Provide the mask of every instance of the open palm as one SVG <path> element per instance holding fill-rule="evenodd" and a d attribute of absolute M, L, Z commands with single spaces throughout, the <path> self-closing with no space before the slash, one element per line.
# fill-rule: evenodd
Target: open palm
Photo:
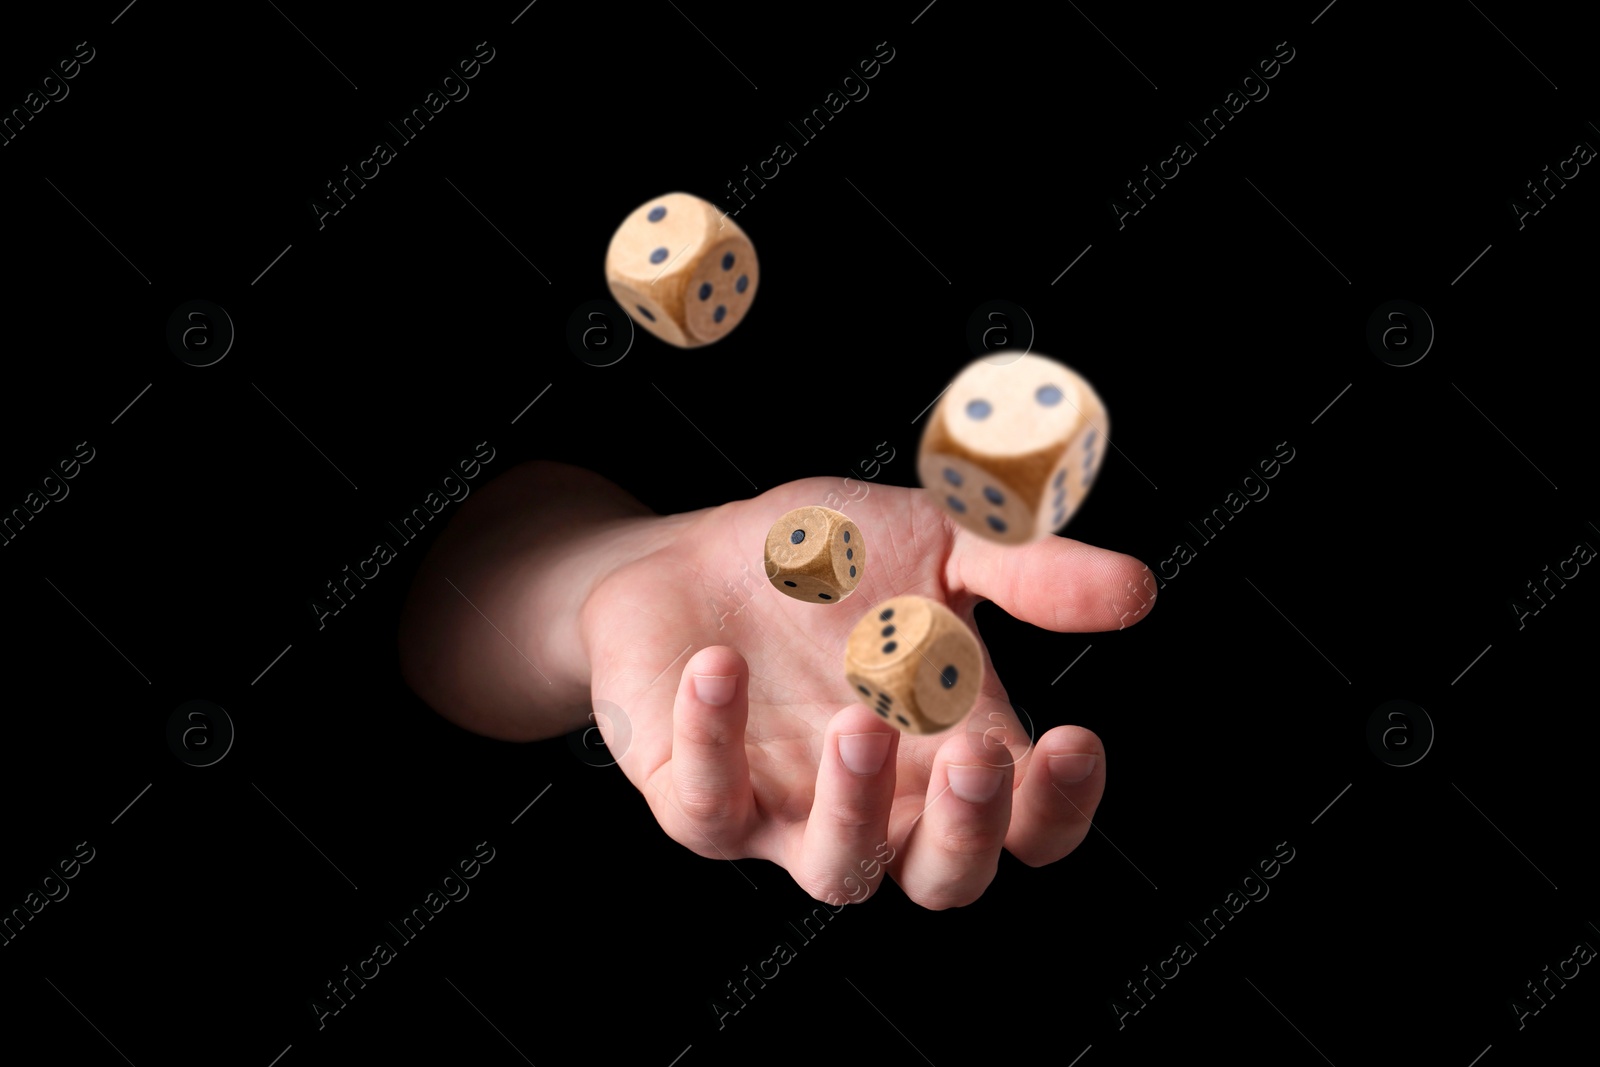
<path fill-rule="evenodd" d="M 903 735 L 851 696 L 842 665 L 847 635 L 865 612 L 893 595 L 916 594 L 944 603 L 971 626 L 975 604 L 987 598 L 1020 620 L 1060 633 L 1117 629 L 1147 613 L 1146 569 L 1134 558 L 1054 536 L 1021 548 L 990 543 L 954 525 L 921 491 L 880 485 L 849 509 L 868 550 L 859 587 L 843 602 L 813 605 L 782 595 L 766 581 L 761 553 L 770 524 L 786 511 L 823 501 L 835 482 L 811 479 L 788 483 L 752 499 L 655 520 L 651 552 L 611 573 L 592 590 L 581 613 L 581 630 L 590 655 L 595 719 L 614 757 L 670 837 L 701 855 L 718 859 L 763 858 L 783 866 L 813 898 L 835 902 L 864 900 L 880 883 L 883 863 L 915 902 L 934 909 L 971 904 L 992 882 L 1002 847 L 1033 867 L 1060 859 L 1082 842 L 1104 789 L 1105 757 L 1099 738 L 1081 727 L 1057 726 L 1032 743 L 1016 718 L 985 647 L 983 684 L 974 710 L 963 723 L 933 736 Z"/>

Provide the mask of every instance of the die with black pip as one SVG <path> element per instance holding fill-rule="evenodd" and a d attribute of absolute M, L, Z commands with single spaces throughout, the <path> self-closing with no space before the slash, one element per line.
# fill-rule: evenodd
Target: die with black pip
<path fill-rule="evenodd" d="M 774 587 L 792 598 L 814 604 L 834 604 L 848 597 L 861 580 L 866 564 L 866 549 L 859 527 L 842 513 L 820 506 L 807 506 L 787 512 L 775 522 L 767 535 L 764 554 L 765 572 Z"/>
<path fill-rule="evenodd" d="M 871 702 L 874 711 L 904 733 L 922 735 L 941 733 L 960 722 L 974 708 L 983 680 L 982 650 L 974 633 L 948 607 L 936 601 L 915 595 L 902 595 L 877 605 L 859 620 L 848 638 L 844 666 L 844 677 L 863 701 Z"/>
<path fill-rule="evenodd" d="M 918 463 L 921 482 L 953 520 L 978 535 L 1003 544 L 1021 545 L 1041 538 L 1063 527 L 1087 495 L 1104 457 L 1109 425 L 1106 407 L 1090 384 L 1069 367 L 1039 355 L 1001 352 L 974 362 L 954 379 L 936 405 L 923 436 Z"/>
<path fill-rule="evenodd" d="M 749 311 L 760 279 L 754 246 L 741 228 L 709 202 L 687 193 L 669 193 L 638 206 L 621 224 L 611 239 L 605 262 L 606 281 L 615 300 L 650 333 L 679 348 L 695 348 L 715 342 L 731 332 Z"/>

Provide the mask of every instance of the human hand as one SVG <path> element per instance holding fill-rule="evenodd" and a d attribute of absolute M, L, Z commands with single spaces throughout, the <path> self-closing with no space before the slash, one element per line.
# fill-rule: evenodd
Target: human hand
<path fill-rule="evenodd" d="M 1030 745 L 984 648 L 985 680 L 974 708 L 964 722 L 936 736 L 903 735 L 861 703 L 844 704 L 843 648 L 861 614 L 892 595 L 917 594 L 945 603 L 975 631 L 973 610 L 985 598 L 1024 622 L 1061 633 L 1118 629 L 1143 617 L 1154 598 L 1147 568 L 1131 557 L 1053 536 L 1027 546 L 995 545 L 957 527 L 919 490 L 881 486 L 852 511 L 870 555 L 861 582 L 846 602 L 812 606 L 770 589 L 756 552 L 777 516 L 823 499 L 831 482 L 813 479 L 791 482 L 754 498 L 684 515 L 639 520 L 644 552 L 595 583 L 581 609 L 579 633 L 588 653 L 595 722 L 616 760 L 669 836 L 702 856 L 718 859 L 762 858 L 778 864 L 814 899 L 865 901 L 880 885 L 885 866 L 913 901 L 935 910 L 977 901 L 995 876 L 1002 847 L 1031 867 L 1060 860 L 1082 842 L 1103 793 L 1107 760 L 1098 736 L 1078 726 L 1056 726 Z M 725 602 L 730 581 L 742 603 Z"/>

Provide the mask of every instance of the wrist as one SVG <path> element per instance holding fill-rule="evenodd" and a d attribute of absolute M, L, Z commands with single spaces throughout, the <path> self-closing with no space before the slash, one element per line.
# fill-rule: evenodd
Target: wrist
<path fill-rule="evenodd" d="M 439 713 L 469 730 L 506 740 L 536 740 L 558 736 L 586 724 L 590 710 L 589 642 L 582 625 L 583 609 L 595 587 L 617 568 L 644 551 L 646 529 L 659 519 L 622 488 L 588 471 L 558 463 L 535 462 L 507 471 L 468 501 L 424 560 L 402 617 L 400 638 L 402 670 L 409 685 Z"/>

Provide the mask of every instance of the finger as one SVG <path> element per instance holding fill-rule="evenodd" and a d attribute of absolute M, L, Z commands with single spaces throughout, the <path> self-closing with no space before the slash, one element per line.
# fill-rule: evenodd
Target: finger
<path fill-rule="evenodd" d="M 660 819 L 675 839 L 703 855 L 722 858 L 745 833 L 755 810 L 745 743 L 748 708 L 748 671 L 742 656 L 727 646 L 713 646 L 697 652 L 684 667 L 674 706 L 672 752 L 668 768 L 669 819 L 675 811 L 677 826 Z"/>
<path fill-rule="evenodd" d="M 1001 545 L 959 529 L 946 577 L 952 588 L 992 601 L 1013 617 L 1054 632 L 1088 632 L 1121 629 L 1143 618 L 1154 602 L 1158 585 L 1150 569 L 1136 558 L 1061 537 L 1048 537 L 1024 546 Z"/>
<path fill-rule="evenodd" d="M 1106 767 L 1104 747 L 1094 732 L 1073 725 L 1054 728 L 1041 737 L 1018 772 L 1023 778 L 1013 792 L 1013 812 L 1004 847 L 1021 861 L 1035 867 L 1055 862 L 1074 850 L 1085 839 L 1104 790 Z"/>
<path fill-rule="evenodd" d="M 813 803 L 799 840 L 797 861 L 785 864 L 800 886 L 816 899 L 836 903 L 864 901 L 881 885 L 883 865 L 894 854 L 888 847 L 888 827 L 894 796 L 899 732 L 861 704 L 851 704 L 833 717 L 825 732 Z"/>
<path fill-rule="evenodd" d="M 994 675 L 992 663 L 985 648 L 985 670 L 984 689 L 962 726 L 971 762 L 999 766 L 1010 765 L 1018 769 L 1015 778 L 1020 779 L 1022 767 L 1032 749 L 1034 729 L 1030 715 L 1026 726 L 1019 718 L 1016 707 L 1010 703 Z"/>
<path fill-rule="evenodd" d="M 921 906 L 936 910 L 967 905 L 978 899 L 994 878 L 1011 813 L 1014 768 L 1007 762 L 998 765 L 974 756 L 964 731 L 954 730 L 935 755 L 924 808 L 910 827 L 903 854 L 898 857 L 895 877 L 910 898 Z"/>

